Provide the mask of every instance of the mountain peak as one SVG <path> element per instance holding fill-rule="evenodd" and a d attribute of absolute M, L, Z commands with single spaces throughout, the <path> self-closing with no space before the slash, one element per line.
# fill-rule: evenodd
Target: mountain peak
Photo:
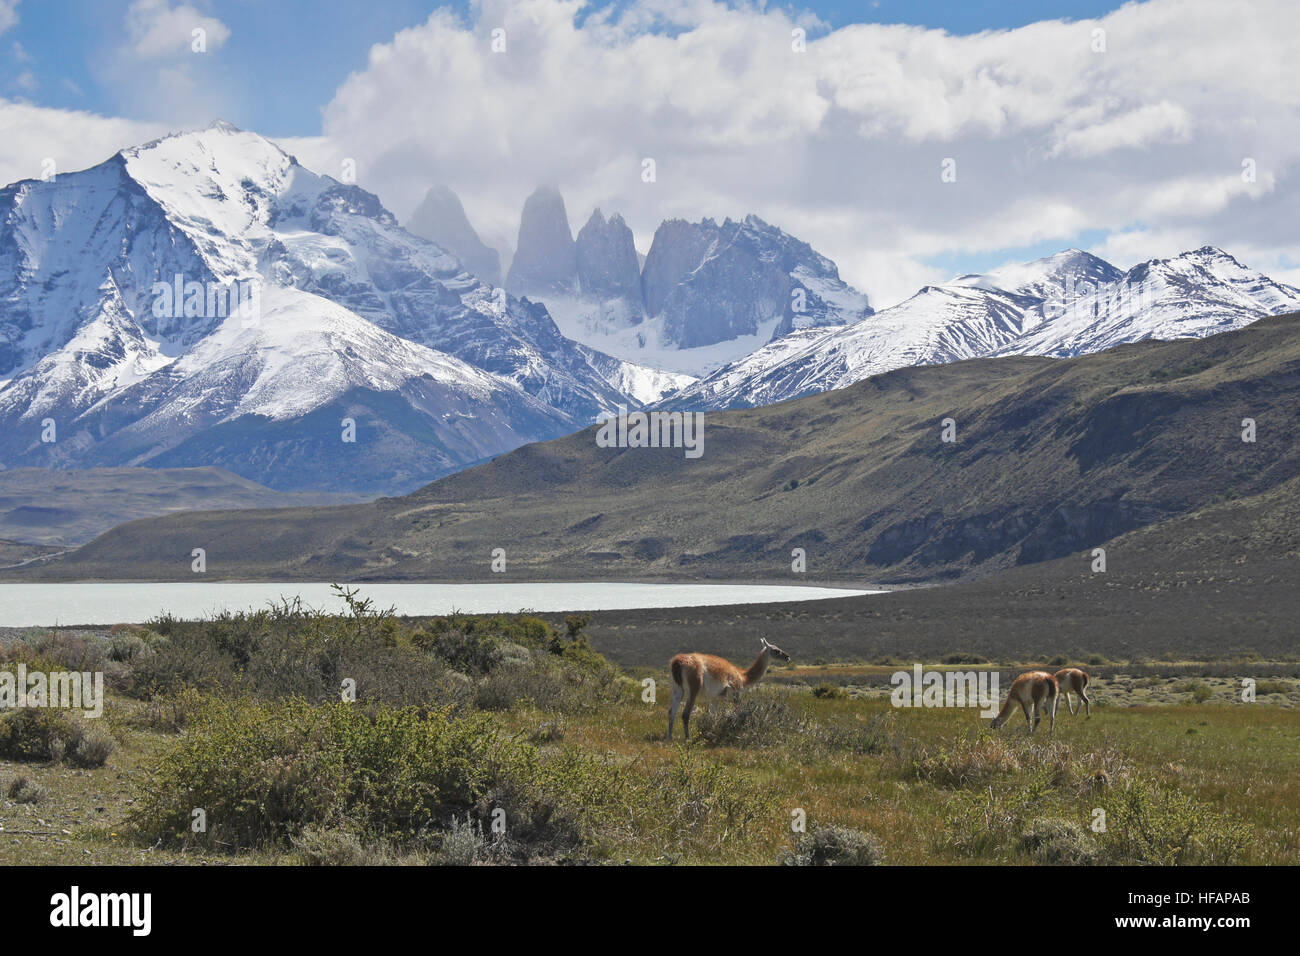
<path fill-rule="evenodd" d="M 538 186 L 525 202 L 521 216 L 516 252 L 506 279 L 506 289 L 512 293 L 537 297 L 552 293 L 570 295 L 576 290 L 577 268 L 574 239 L 570 230 L 563 198 L 557 186 L 544 184 Z"/>
<path fill-rule="evenodd" d="M 499 252 L 483 243 L 467 217 L 459 196 L 446 184 L 436 184 L 429 189 L 424 199 L 412 214 L 407 224 L 408 231 L 433 242 L 457 257 L 467 271 L 493 286 L 499 286 L 501 281 Z"/>

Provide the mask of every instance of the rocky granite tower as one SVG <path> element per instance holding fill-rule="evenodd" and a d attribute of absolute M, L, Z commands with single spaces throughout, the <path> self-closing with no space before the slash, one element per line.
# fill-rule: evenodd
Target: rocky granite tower
<path fill-rule="evenodd" d="M 506 290 L 514 294 L 541 297 L 549 295 L 573 295 L 577 293 L 578 277 L 575 245 L 569 226 L 562 196 L 554 186 L 541 186 L 525 202 L 521 217 L 517 247 L 506 281 Z"/>
<path fill-rule="evenodd" d="M 500 254 L 496 250 L 484 244 L 470 223 L 458 195 L 445 185 L 435 185 L 428 192 L 407 223 L 408 231 L 432 241 L 457 257 L 467 271 L 488 284 L 499 286 L 501 282 Z"/>

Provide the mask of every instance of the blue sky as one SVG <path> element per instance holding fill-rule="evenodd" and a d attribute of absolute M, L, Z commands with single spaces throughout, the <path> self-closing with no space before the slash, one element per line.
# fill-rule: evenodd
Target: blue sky
<path fill-rule="evenodd" d="M 560 185 L 575 232 L 596 207 L 625 216 L 643 253 L 663 219 L 758 215 L 810 243 L 880 306 L 901 300 L 921 286 L 1078 246 L 1123 267 L 1213 244 L 1281 280 L 1300 284 L 1300 189 L 1300 119 L 1290 78 L 1300 51 L 1300 5 L 1291 0 L 1097 0 L 974 2 L 813 0 L 760 6 L 705 0 L 614 0 L 575 11 L 566 0 L 368 0 L 0 0 L 0 184 L 39 174 L 44 157 L 57 157 L 59 170 L 81 168 L 171 130 L 203 126 L 218 117 L 275 139 L 311 168 L 337 176 L 345 160 L 396 215 L 405 220 L 434 183 L 453 187 L 485 242 L 507 250 L 514 240 L 523 199 L 541 182 Z M 510 26 L 509 56 L 489 51 L 486 34 L 497 22 Z M 195 22 L 210 30 L 207 54 L 192 56 L 188 38 Z M 790 30 L 810 22 L 806 56 L 792 56 Z M 660 164 L 653 189 L 640 179 L 647 156 Z M 953 183 L 940 182 L 939 167 L 952 158 L 961 172 Z"/>
<path fill-rule="evenodd" d="M 390 40 L 398 30 L 423 24 L 435 9 L 450 8 L 464 18 L 470 14 L 468 2 L 441 3 L 412 0 L 198 0 L 196 9 L 221 20 L 231 31 L 232 41 L 209 53 L 211 61 L 202 79 L 225 90 L 232 115 L 223 117 L 241 126 L 280 136 L 310 136 L 321 132 L 321 111 L 350 72 L 364 68 L 372 45 Z M 113 51 L 129 41 L 124 21 L 131 0 L 28 0 L 17 5 L 18 23 L 0 41 L 0 95 L 23 97 L 42 106 L 84 110 L 142 120 L 154 119 L 151 102 L 123 92 L 112 67 Z M 772 4 L 768 7 L 811 12 L 833 29 L 855 22 L 906 23 L 962 34 L 1018 27 L 1041 19 L 1097 17 L 1120 5 L 1112 0 L 1019 0 L 1012 2 L 934 2 L 930 0 L 881 0 L 877 3 L 816 0 L 805 4 Z M 588 14 L 609 6 L 624 8 L 625 2 L 591 4 Z"/>

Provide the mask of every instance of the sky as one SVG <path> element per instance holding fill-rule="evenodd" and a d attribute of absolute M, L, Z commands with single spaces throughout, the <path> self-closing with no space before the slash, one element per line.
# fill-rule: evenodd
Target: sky
<path fill-rule="evenodd" d="M 1300 5 L 1288 0 L 1148 0 L 1144 2 L 880 2 L 728 3 L 717 0 L 480 0 L 449 3 L 385 0 L 0 0 L 0 183 L 93 165 L 122 148 L 221 118 L 274 139 L 317 171 L 339 176 L 345 164 L 403 220 L 435 182 L 453 187 L 486 242 L 512 245 L 523 200 L 540 182 L 560 185 L 575 233 L 595 208 L 625 216 L 643 253 L 662 219 L 758 215 L 815 246 L 882 308 L 925 285 L 1078 246 L 1125 267 L 1212 244 L 1278 279 L 1300 285 L 1300 88 L 1291 70 L 1300 52 Z"/>

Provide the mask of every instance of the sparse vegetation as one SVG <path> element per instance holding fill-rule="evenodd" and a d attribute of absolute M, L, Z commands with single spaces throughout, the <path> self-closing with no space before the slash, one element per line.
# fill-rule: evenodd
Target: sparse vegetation
<path fill-rule="evenodd" d="M 740 698 L 700 701 L 689 744 L 664 741 L 665 700 L 644 703 L 639 677 L 663 671 L 621 670 L 591 647 L 585 615 L 550 621 L 529 614 L 399 619 L 354 596 L 348 614 L 324 615 L 292 605 L 198 622 L 163 620 L 97 637 L 37 633 L 0 649 L 5 659 L 47 663 L 100 660 L 111 669 L 105 717 L 93 721 L 55 711 L 18 711 L 0 717 L 0 748 L 8 770 L 0 790 L 11 812 L 57 821 L 74 835 L 34 826 L 0 860 L 243 861 L 325 865 L 601 862 L 853 865 L 953 862 L 1096 864 L 1298 862 L 1291 834 L 1300 824 L 1299 689 L 1288 663 L 1144 661 L 1093 668 L 1093 720 L 1059 717 L 1056 738 L 1009 729 L 993 734 L 976 712 L 890 706 L 888 675 L 901 664 L 781 666 Z M 1240 674 L 1285 676 L 1258 680 L 1260 703 L 1242 703 Z M 807 833 L 790 833 L 792 809 L 807 813 Z M 979 654 L 946 654 L 950 667 L 970 667 Z M 1029 662 L 984 665 L 1010 675 Z"/>

